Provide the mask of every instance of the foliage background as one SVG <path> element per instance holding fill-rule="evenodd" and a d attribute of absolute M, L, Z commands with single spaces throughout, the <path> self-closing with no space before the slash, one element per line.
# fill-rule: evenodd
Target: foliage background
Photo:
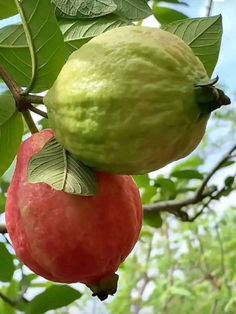
<path fill-rule="evenodd" d="M 184 222 L 167 212 L 150 217 L 146 216 L 141 238 L 134 251 L 119 270 L 120 278 L 119 289 L 116 295 L 103 302 L 91 298 L 90 292 L 83 285 L 60 286 L 47 282 L 33 274 L 15 258 L 13 250 L 6 235 L 0 235 L 0 313 L 12 314 L 20 312 L 37 314 L 52 309 L 47 313 L 120 314 L 150 314 L 162 313 L 175 314 L 181 309 L 182 314 L 207 313 L 236 313 L 236 240 L 234 236 L 236 223 L 235 198 L 235 154 L 219 168 L 208 183 L 208 189 L 216 189 L 219 194 L 213 199 L 204 199 L 195 204 L 184 208 L 191 217 L 203 209 L 202 214 L 192 222 Z M 187 199 L 199 188 L 206 176 L 228 150 L 236 143 L 235 128 L 235 112 L 234 108 L 236 84 L 233 70 L 236 66 L 236 41 L 232 32 L 235 22 L 234 15 L 236 4 L 234 0 L 217 1 L 189 0 L 185 6 L 179 1 L 148 2 L 153 6 L 155 14 L 143 21 L 144 25 L 156 25 L 174 20 L 187 16 L 192 17 L 223 14 L 224 31 L 222 47 L 218 63 L 214 73 L 220 75 L 220 82 L 231 98 L 232 105 L 213 114 L 205 137 L 199 148 L 188 158 L 172 164 L 157 172 L 135 178 L 140 188 L 144 204 Z M 1 221 L 4 222 L 4 206 L 6 193 L 14 167 L 14 163 L 0 181 L 0 203 Z M 0 27 L 5 23 L 13 23 L 18 17 L 6 21 L 0 22 Z M 159 11 L 157 6 L 169 8 Z M 45 120 L 41 120 L 38 125 L 45 125 Z M 172 10 L 178 10 L 179 14 Z"/>

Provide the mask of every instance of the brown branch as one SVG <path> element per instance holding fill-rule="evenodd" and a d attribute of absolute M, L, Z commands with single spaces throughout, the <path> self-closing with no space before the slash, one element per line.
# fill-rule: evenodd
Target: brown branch
<path fill-rule="evenodd" d="M 208 201 L 206 206 L 205 204 L 203 209 L 192 218 L 189 218 L 187 213 L 182 210 L 184 207 L 197 204 L 210 196 L 210 201 L 214 199 L 223 192 L 222 190 L 218 191 L 215 195 L 216 189 L 209 191 L 203 192 L 206 188 L 209 181 L 225 162 L 230 159 L 233 152 L 236 151 L 236 144 L 231 147 L 231 148 L 221 159 L 209 173 L 203 181 L 199 188 L 196 192 L 194 196 L 181 201 L 171 201 L 161 202 L 145 205 L 143 206 L 144 212 L 144 217 L 146 212 L 167 212 L 171 213 L 180 218 L 184 221 L 192 221 L 196 219 L 203 212 L 205 207 L 210 203 Z"/>
<path fill-rule="evenodd" d="M 39 109 L 35 107 L 31 104 L 29 104 L 28 107 L 29 110 L 45 118 L 48 118 L 48 116 L 46 112 L 42 111 Z"/>
<path fill-rule="evenodd" d="M 7 229 L 5 225 L 0 225 L 0 234 L 6 234 L 7 233 Z"/>
<path fill-rule="evenodd" d="M 29 94 L 27 95 L 22 95 L 23 98 L 27 101 L 31 103 L 38 104 L 44 104 L 44 97 L 42 96 Z"/>
<path fill-rule="evenodd" d="M 16 107 L 22 114 L 32 134 L 33 133 L 39 132 L 34 122 L 28 109 L 29 106 L 31 106 L 31 103 L 27 100 L 23 94 L 23 91 L 17 84 L 10 76 L 1 64 L 0 65 L 0 75 L 12 94 L 15 100 Z"/>

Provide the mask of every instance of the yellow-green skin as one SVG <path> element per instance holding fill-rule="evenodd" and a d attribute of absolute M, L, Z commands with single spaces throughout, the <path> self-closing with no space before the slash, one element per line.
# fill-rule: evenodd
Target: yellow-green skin
<path fill-rule="evenodd" d="M 72 54 L 63 68 L 53 86 L 48 92 L 45 98 L 45 103 L 48 109 L 49 120 L 59 142 L 69 151 L 86 164 L 98 170 L 123 174 L 143 174 L 160 168 L 173 161 L 184 157 L 193 151 L 202 139 L 209 116 L 202 116 L 195 99 L 194 92 L 194 84 L 207 81 L 208 77 L 203 65 L 188 46 L 178 37 L 163 30 L 144 27 L 127 26 L 108 31 L 96 37 Z"/>

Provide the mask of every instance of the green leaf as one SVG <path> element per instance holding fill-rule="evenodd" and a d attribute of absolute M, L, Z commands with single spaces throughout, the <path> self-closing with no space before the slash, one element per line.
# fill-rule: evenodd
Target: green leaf
<path fill-rule="evenodd" d="M 4 243 L 0 243 L 0 281 L 5 282 L 10 282 L 12 279 L 15 268 L 14 266 L 13 257 L 9 252 L 6 247 Z"/>
<path fill-rule="evenodd" d="M 159 228 L 161 227 L 163 222 L 161 217 L 159 213 L 157 212 L 149 211 L 145 211 L 144 214 L 144 222 L 150 226 L 155 228 Z"/>
<path fill-rule="evenodd" d="M 178 170 L 182 170 L 188 168 L 196 168 L 204 164 L 203 163 L 204 161 L 197 155 L 195 155 L 187 159 L 183 162 L 178 165 L 174 168 L 174 171 Z"/>
<path fill-rule="evenodd" d="M 63 191 L 72 194 L 89 196 L 87 195 L 95 195 L 97 190 L 96 174 L 92 169 L 87 167 L 81 162 L 74 159 L 69 152 L 68 152 L 53 138 L 46 144 L 42 150 L 31 159 L 28 170 L 28 180 L 32 183 L 45 183 L 51 186 L 56 190 Z"/>
<path fill-rule="evenodd" d="M 51 87 L 65 61 L 65 49 L 62 35 L 59 28 L 51 5 L 49 0 L 34 1 L 28 0 L 16 1 L 21 16 L 24 28 L 25 34 L 22 31 L 22 27 L 17 28 L 11 25 L 0 30 L 0 62 L 17 82 L 21 86 L 27 87 L 28 90 L 35 91 L 43 91 Z"/>
<path fill-rule="evenodd" d="M 150 7 L 148 6 L 147 1 L 143 0 L 122 0 L 124 1 L 118 0 L 114 0 L 114 1 L 117 5 L 117 9 L 115 13 L 120 16 L 126 18 L 130 20 L 140 20 L 145 18 L 151 15 L 152 11 Z"/>
<path fill-rule="evenodd" d="M 167 178 L 157 178 L 155 181 L 155 186 L 161 188 L 161 193 L 162 199 L 174 199 L 177 193 L 175 184 L 171 179 Z"/>
<path fill-rule="evenodd" d="M 196 56 L 198 56 L 204 65 L 210 78 L 217 62 L 219 54 L 223 30 L 222 29 L 222 18 L 221 14 L 216 16 L 201 18 L 188 19 L 181 21 L 177 21 L 170 24 L 162 26 L 162 30 L 163 29 L 172 33 L 176 35 L 185 41 L 192 49 Z"/>
<path fill-rule="evenodd" d="M 4 19 L 12 16 L 17 14 L 18 13 L 17 10 L 14 0 L 0 0 L 0 9 L 1 7 L 0 14 L 0 19 Z"/>
<path fill-rule="evenodd" d="M 181 179 L 189 179 L 187 180 L 194 179 L 198 179 L 202 180 L 203 179 L 203 175 L 196 170 L 188 169 L 184 169 L 186 170 L 181 170 L 173 171 L 171 174 L 172 177 L 175 177 Z"/>
<path fill-rule="evenodd" d="M 139 188 L 148 188 L 150 183 L 150 179 L 148 175 L 149 174 L 146 174 L 142 175 L 137 175 L 133 176 L 134 179 Z"/>
<path fill-rule="evenodd" d="M 114 15 L 107 15 L 109 16 L 102 17 L 95 19 L 72 20 L 66 19 L 61 19 L 58 23 L 61 30 L 63 34 L 66 45 L 66 48 L 69 56 L 73 51 L 78 49 L 92 38 L 111 29 L 131 24 L 131 22 Z"/>
<path fill-rule="evenodd" d="M 0 94 L 0 126 L 7 122 L 8 119 L 13 115 L 16 110 L 15 102 L 13 97 L 12 94 L 8 93 L 3 93 L 5 94 Z"/>
<path fill-rule="evenodd" d="M 236 162 L 232 161 L 228 160 L 230 161 L 226 161 L 219 167 L 222 168 L 228 167 L 234 164 Z"/>
<path fill-rule="evenodd" d="M 184 14 L 171 8 L 161 7 L 163 6 L 154 5 L 153 7 L 153 11 L 154 15 L 158 21 L 162 24 L 166 24 L 171 23 L 175 21 L 185 19 L 189 17 Z"/>
<path fill-rule="evenodd" d="M 30 302 L 26 308 L 26 314 L 41 314 L 47 312 L 47 311 L 57 309 L 68 305 L 81 297 L 81 293 L 78 291 L 68 286 L 64 285 L 52 285 L 40 294 L 39 294 Z"/>
<path fill-rule="evenodd" d="M 26 86 L 29 81 L 31 73 L 31 60 L 25 34 L 22 25 L 11 25 L 4 28 L 0 29 L 0 62 L 7 67 L 8 71 L 21 86 Z M 79 48 L 93 37 L 113 28 L 124 26 L 131 23 L 114 15 L 98 18 L 93 20 L 89 19 L 83 20 L 69 20 L 63 19 L 59 21 L 59 25 L 64 37 L 66 49 L 67 57 L 75 50 Z M 46 90 L 47 79 L 43 84 L 42 88 Z M 17 67 L 14 65 L 17 59 Z"/>
<path fill-rule="evenodd" d="M 117 6 L 113 0 L 87 0 L 85 5 L 85 2 L 81 0 L 52 0 L 52 2 L 60 11 L 56 10 L 56 15 L 60 16 L 64 16 L 66 15 L 73 18 L 94 18 L 102 16 L 109 14 L 113 12 L 117 9 Z"/>
<path fill-rule="evenodd" d="M 14 159 L 18 150 L 20 144 L 22 139 L 23 133 L 23 123 L 21 114 L 17 112 L 15 112 L 4 124 L 0 125 L 0 175 L 1 177 L 8 168 Z"/>

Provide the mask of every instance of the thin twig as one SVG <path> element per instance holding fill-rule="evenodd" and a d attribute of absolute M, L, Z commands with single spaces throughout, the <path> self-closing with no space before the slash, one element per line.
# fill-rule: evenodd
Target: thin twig
<path fill-rule="evenodd" d="M 183 212 L 182 208 L 187 206 L 194 205 L 199 203 L 208 197 L 212 199 L 217 198 L 215 196 L 219 194 L 219 190 L 215 195 L 216 189 L 209 191 L 203 192 L 206 188 L 209 181 L 225 162 L 231 158 L 231 154 L 236 150 L 236 143 L 231 148 L 221 159 L 209 173 L 203 181 L 199 188 L 196 192 L 194 196 L 181 201 L 171 201 L 161 202 L 145 205 L 143 206 L 145 216 L 145 211 L 151 211 L 160 213 L 161 212 L 168 212 L 173 214 L 179 217 L 183 219 L 181 220 L 189 221 L 187 213 Z M 204 208 L 202 211 L 203 212 Z"/>
<path fill-rule="evenodd" d="M 46 112 L 42 111 L 39 109 L 35 107 L 31 104 L 29 104 L 28 109 L 33 112 L 45 118 L 48 118 L 48 116 Z"/>
<path fill-rule="evenodd" d="M 24 95 L 22 96 L 26 99 L 25 100 L 31 103 L 38 104 L 44 104 L 44 97 L 42 96 L 29 94 L 28 95 Z"/>
<path fill-rule="evenodd" d="M 213 0 L 209 0 L 209 3 L 206 9 L 207 9 L 206 15 L 208 18 L 211 14 L 213 6 Z"/>

